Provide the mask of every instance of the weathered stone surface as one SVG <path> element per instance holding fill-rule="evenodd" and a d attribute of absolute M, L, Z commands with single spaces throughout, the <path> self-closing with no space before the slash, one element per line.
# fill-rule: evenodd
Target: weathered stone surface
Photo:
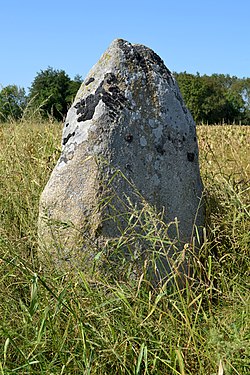
<path fill-rule="evenodd" d="M 108 214 L 114 215 L 125 209 L 121 201 L 128 198 L 134 204 L 138 203 L 138 197 L 135 193 L 135 188 L 146 201 L 153 205 L 160 211 L 164 208 L 166 222 L 178 219 L 179 225 L 179 240 L 184 243 L 192 243 L 193 225 L 203 226 L 202 210 L 198 210 L 202 193 L 202 187 L 199 170 L 198 153 L 195 124 L 181 97 L 179 89 L 172 75 L 158 55 L 145 46 L 131 44 L 119 38 L 113 42 L 98 62 L 91 70 L 78 92 L 74 102 L 68 113 L 63 130 L 61 156 L 41 196 L 39 220 L 39 235 L 47 253 L 55 262 L 60 264 L 78 262 L 79 266 L 85 259 L 95 255 L 95 246 L 92 247 L 92 254 L 86 254 L 84 244 L 86 238 L 93 240 L 111 238 L 120 234 L 115 220 L 107 219 Z M 110 185 L 118 198 L 109 205 L 107 200 Z M 169 235 L 173 238 L 178 235 L 173 227 Z M 123 226 L 122 218 L 119 225 Z"/>

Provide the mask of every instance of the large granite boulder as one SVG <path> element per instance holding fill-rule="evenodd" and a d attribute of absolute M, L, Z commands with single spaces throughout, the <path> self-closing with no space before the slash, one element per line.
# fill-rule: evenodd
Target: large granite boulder
<path fill-rule="evenodd" d="M 191 115 L 184 104 L 176 81 L 159 56 L 149 48 L 117 39 L 110 46 L 90 72 L 78 92 L 72 106 L 68 112 L 63 131 L 61 156 L 41 196 L 39 219 L 40 252 L 57 266 L 75 265 L 81 268 L 94 258 L 106 240 L 118 237 L 127 226 L 126 208 L 133 206 L 139 209 L 144 202 L 153 206 L 160 212 L 164 209 L 164 219 L 166 223 L 178 220 L 178 226 L 170 225 L 169 236 L 178 245 L 174 248 L 180 251 L 188 244 L 193 243 L 194 225 L 201 227 L 203 223 L 203 214 L 200 205 L 202 190 L 198 159 L 198 150 L 195 124 Z M 172 246 L 167 257 L 163 256 L 155 269 L 161 280 L 170 270 L 168 256 L 172 257 L 174 251 Z M 143 259 L 145 260 L 146 249 L 142 245 Z M 187 272 L 186 262 L 183 271 Z"/>

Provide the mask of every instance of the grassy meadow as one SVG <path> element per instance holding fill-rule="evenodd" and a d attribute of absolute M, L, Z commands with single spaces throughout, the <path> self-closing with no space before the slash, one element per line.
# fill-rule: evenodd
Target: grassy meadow
<path fill-rule="evenodd" d="M 0 350 L 0 375 L 15 374 L 40 374 L 57 375 L 61 374 L 108 375 L 113 374 L 136 375 L 226 375 L 230 374 L 245 375 L 250 374 L 250 282 L 249 278 L 250 262 L 249 252 L 250 246 L 250 158 L 249 154 L 250 126 L 199 126 L 197 130 L 200 149 L 200 162 L 206 200 L 206 217 L 205 240 L 196 263 L 197 280 L 182 292 L 177 287 L 154 289 L 149 287 L 143 276 L 138 280 L 112 281 L 101 278 L 93 279 L 80 273 L 75 279 L 59 273 L 40 272 L 36 260 L 37 238 L 37 222 L 39 197 L 60 154 L 61 124 L 24 121 L 19 123 L 0 124 Z M 148 237 L 151 232 L 149 224 Z"/>

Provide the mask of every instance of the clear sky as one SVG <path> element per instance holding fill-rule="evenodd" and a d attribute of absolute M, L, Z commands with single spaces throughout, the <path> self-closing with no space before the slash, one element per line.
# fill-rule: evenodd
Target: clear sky
<path fill-rule="evenodd" d="M 12 84 L 28 88 L 38 72 L 50 66 L 56 69 L 63 69 L 72 78 L 78 73 L 84 78 L 92 66 L 115 38 L 123 38 L 132 43 L 139 43 L 147 45 L 160 55 L 169 69 L 173 71 L 205 74 L 220 73 L 246 77 L 250 77 L 250 0 L 93 0 L 0 0 L 0 86 Z"/>

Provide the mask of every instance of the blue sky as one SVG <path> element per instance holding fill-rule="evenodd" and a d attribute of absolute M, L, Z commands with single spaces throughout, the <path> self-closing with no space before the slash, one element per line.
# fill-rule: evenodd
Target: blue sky
<path fill-rule="evenodd" d="M 72 78 L 78 73 L 84 78 L 89 70 L 114 39 L 119 37 L 127 40 L 132 43 L 139 43 L 147 45 L 160 55 L 170 70 L 179 72 L 184 71 L 191 73 L 199 72 L 203 74 L 221 73 L 245 77 L 250 77 L 250 0 L 125 0 L 121 1 L 117 0 L 76 0 L 72 1 L 60 0 L 0 0 L 0 86 L 12 84 L 28 88 L 38 72 L 50 66 L 56 69 L 63 69 Z"/>

